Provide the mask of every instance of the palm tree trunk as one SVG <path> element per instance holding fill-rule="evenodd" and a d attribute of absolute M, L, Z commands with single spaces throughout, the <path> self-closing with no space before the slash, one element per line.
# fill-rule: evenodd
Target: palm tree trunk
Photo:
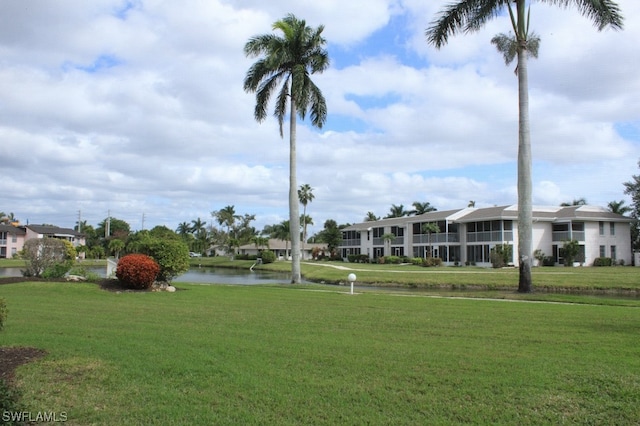
<path fill-rule="evenodd" d="M 304 221 L 303 226 L 303 232 L 301 246 L 301 259 L 304 260 L 305 256 L 305 245 L 307 237 L 306 238 L 307 230 L 307 225 L 306 208 L 306 204 L 304 204 L 303 207 L 303 216 L 302 216 Z"/>
<path fill-rule="evenodd" d="M 532 168 L 529 115 L 528 80 L 527 53 L 523 45 L 518 46 L 518 79 L 519 101 L 519 135 L 518 158 L 518 243 L 519 257 L 519 281 L 518 292 L 525 293 L 531 292 L 532 288 L 531 266 L 532 262 Z M 527 40 L 518 42 L 525 44 Z"/>
<path fill-rule="evenodd" d="M 296 105 L 293 95 L 290 100 L 291 105 L 290 126 L 290 177 L 289 200 L 290 228 L 290 237 L 292 245 L 291 249 L 292 253 L 292 274 L 291 283 L 298 284 L 301 282 L 300 257 L 300 230 L 299 201 L 297 191 L 296 160 Z"/>

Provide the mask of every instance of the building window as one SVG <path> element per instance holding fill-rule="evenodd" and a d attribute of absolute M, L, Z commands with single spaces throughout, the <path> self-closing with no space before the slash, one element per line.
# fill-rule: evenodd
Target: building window
<path fill-rule="evenodd" d="M 610 222 L 610 235 L 613 236 L 615 235 L 615 224 L 614 222 Z"/>
<path fill-rule="evenodd" d="M 604 222 L 599 222 L 599 235 L 604 236 Z"/>
<path fill-rule="evenodd" d="M 617 246 L 613 245 L 610 248 L 611 258 L 614 263 L 617 260 L 616 247 Z"/>
<path fill-rule="evenodd" d="M 606 250 L 604 245 L 600 245 L 599 247 L 600 257 L 605 257 L 606 255 L 605 250 Z"/>
<path fill-rule="evenodd" d="M 403 237 L 404 235 L 404 227 L 393 226 L 392 228 L 391 226 L 391 233 L 393 234 L 397 237 Z"/>

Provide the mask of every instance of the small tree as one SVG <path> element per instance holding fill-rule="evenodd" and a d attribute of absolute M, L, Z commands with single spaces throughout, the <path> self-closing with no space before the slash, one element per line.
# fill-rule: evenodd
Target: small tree
<path fill-rule="evenodd" d="M 580 246 L 577 240 L 571 240 L 569 241 L 565 241 L 563 245 L 564 262 L 564 266 L 573 266 L 573 263 L 577 258 L 580 253 Z"/>
<path fill-rule="evenodd" d="M 44 238 L 40 239 L 32 239 L 25 242 L 21 257 L 26 260 L 26 269 L 22 271 L 23 275 L 27 277 L 41 277 L 45 271 L 58 270 L 66 269 L 60 276 L 64 275 L 70 268 L 75 251 L 69 243 L 63 240 L 52 238 Z"/>
<path fill-rule="evenodd" d="M 175 277 L 180 275 L 189 269 L 189 253 L 187 245 L 181 241 L 175 240 L 152 240 L 143 250 L 157 262 L 160 267 L 157 279 L 159 281 L 171 282 Z"/>
<path fill-rule="evenodd" d="M 439 227 L 436 223 L 430 222 L 432 223 L 427 223 L 422 226 L 422 231 L 426 233 L 427 234 L 428 242 L 428 250 L 427 257 L 432 257 L 431 236 L 432 233 L 437 233 L 441 232 Z"/>
<path fill-rule="evenodd" d="M 543 266 L 544 264 L 545 259 L 546 255 L 545 254 L 541 249 L 538 249 L 534 251 L 534 257 L 538 262 L 538 266 Z"/>

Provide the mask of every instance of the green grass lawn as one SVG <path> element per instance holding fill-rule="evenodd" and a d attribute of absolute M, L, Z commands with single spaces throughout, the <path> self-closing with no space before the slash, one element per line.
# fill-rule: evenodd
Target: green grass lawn
<path fill-rule="evenodd" d="M 20 368 L 17 377 L 26 410 L 65 412 L 70 425 L 148 424 L 558 424 L 636 424 L 640 418 L 640 307 L 438 298 L 407 294 L 371 292 L 347 295 L 342 287 L 179 285 L 176 293 L 111 293 L 90 284 L 46 283 L 0 284 L 0 297 L 6 299 L 10 314 L 4 330 L 0 332 L 0 346 L 33 346 L 49 351 L 46 357 Z"/>

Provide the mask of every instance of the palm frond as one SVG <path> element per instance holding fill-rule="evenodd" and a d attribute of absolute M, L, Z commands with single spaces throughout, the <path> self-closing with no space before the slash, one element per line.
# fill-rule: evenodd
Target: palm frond
<path fill-rule="evenodd" d="M 487 21 L 499 15 L 502 6 L 508 5 L 509 0 L 461 0 L 445 7 L 436 20 L 432 22 L 425 34 L 428 42 L 439 49 L 447 43 L 449 37 L 454 35 L 461 31 L 466 32 L 471 32 L 479 30 Z"/>
<path fill-rule="evenodd" d="M 622 29 L 624 20 L 619 5 L 612 0 L 538 0 L 545 3 L 564 7 L 568 7 L 572 5 L 576 6 L 579 12 L 584 16 L 591 20 L 600 31 L 609 26 L 616 31 Z"/>

